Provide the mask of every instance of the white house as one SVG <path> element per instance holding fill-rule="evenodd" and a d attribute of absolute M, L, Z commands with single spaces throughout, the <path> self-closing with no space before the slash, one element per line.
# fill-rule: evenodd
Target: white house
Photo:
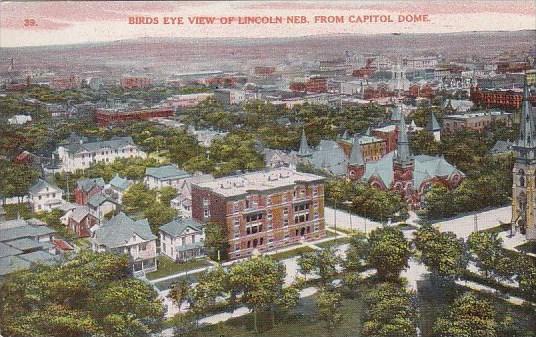
<path fill-rule="evenodd" d="M 207 174 L 200 174 L 184 179 L 177 189 L 177 197 L 171 200 L 170 206 L 178 210 L 182 218 L 192 218 L 192 210 L 191 183 L 201 183 L 210 181 L 214 179 L 213 175 Z"/>
<path fill-rule="evenodd" d="M 89 198 L 87 205 L 90 210 L 90 214 L 98 219 L 103 220 L 106 215 L 116 211 L 119 206 L 118 202 L 105 194 L 101 192 L 94 195 Z"/>
<path fill-rule="evenodd" d="M 148 189 L 158 189 L 169 186 L 178 189 L 184 179 L 191 177 L 189 173 L 179 169 L 174 165 L 166 165 L 161 167 L 151 168 L 146 168 L 144 182 Z"/>
<path fill-rule="evenodd" d="M 63 190 L 49 183 L 42 179 L 39 179 L 29 190 L 29 200 L 31 205 L 34 212 L 45 211 L 49 211 L 56 208 L 60 207 L 64 203 L 63 196 Z"/>
<path fill-rule="evenodd" d="M 15 125 L 22 125 L 32 121 L 32 117 L 27 115 L 14 115 L 13 117 L 8 119 L 8 124 Z"/>
<path fill-rule="evenodd" d="M 164 225 L 159 228 L 161 254 L 165 255 L 178 262 L 184 262 L 193 259 L 205 256 L 204 249 L 204 241 L 205 237 L 203 225 L 200 223 L 192 219 L 176 219 Z"/>
<path fill-rule="evenodd" d="M 92 229 L 92 235 L 91 240 L 92 246 L 92 250 L 96 252 L 110 252 L 118 254 L 128 254 L 133 272 L 135 276 L 141 276 L 148 272 L 157 270 L 156 257 L 156 241 L 157 237 L 152 233 L 147 219 L 135 221 L 122 212 L 101 225 L 95 225 Z"/>
<path fill-rule="evenodd" d="M 108 141 L 86 142 L 86 138 L 80 137 L 78 142 L 72 142 L 69 144 L 58 147 L 58 155 L 61 162 L 60 170 L 64 172 L 73 172 L 77 170 L 89 168 L 93 164 L 101 162 L 108 163 L 120 158 L 130 158 L 137 157 L 146 158 L 146 153 L 140 150 L 130 137 L 115 137 Z"/>

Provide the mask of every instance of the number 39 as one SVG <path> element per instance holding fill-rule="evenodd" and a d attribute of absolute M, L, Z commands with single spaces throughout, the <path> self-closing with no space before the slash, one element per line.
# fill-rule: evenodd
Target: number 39
<path fill-rule="evenodd" d="M 37 26 L 37 24 L 35 20 L 36 19 L 24 19 L 24 26 L 26 27 L 33 26 Z"/>

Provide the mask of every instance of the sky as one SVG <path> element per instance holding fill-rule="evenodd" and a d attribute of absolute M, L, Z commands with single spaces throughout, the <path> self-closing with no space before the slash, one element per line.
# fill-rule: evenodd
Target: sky
<path fill-rule="evenodd" d="M 280 37 L 291 37 L 325 34 L 424 33 L 442 33 L 472 31 L 511 31 L 536 28 L 536 0 L 476 1 L 430 0 L 412 1 L 363 1 L 239 1 L 143 2 L 139 1 L 133 2 L 0 2 L 0 47 L 38 46 L 111 41 L 147 37 L 215 38 L 222 37 L 251 38 Z M 254 16 L 283 16 L 306 16 L 307 24 L 278 24 L 260 25 L 218 24 L 207 25 L 189 24 L 187 18 L 195 16 L 237 17 Z M 349 23 L 349 16 L 390 15 L 394 22 L 386 23 Z M 160 24 L 129 24 L 130 16 L 158 17 Z M 429 22 L 398 22 L 398 15 L 428 15 Z M 345 23 L 314 23 L 314 16 L 344 16 Z M 181 25 L 163 24 L 163 17 L 183 17 L 185 23 Z"/>

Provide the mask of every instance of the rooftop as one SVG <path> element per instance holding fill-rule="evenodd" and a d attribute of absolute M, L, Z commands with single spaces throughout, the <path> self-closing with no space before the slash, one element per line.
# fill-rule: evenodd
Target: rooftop
<path fill-rule="evenodd" d="M 146 168 L 146 173 L 145 171 L 146 176 L 151 176 L 161 180 L 175 179 L 186 178 L 192 176 L 187 172 L 179 169 L 174 165 L 167 165 L 154 168 L 152 167 Z"/>
<path fill-rule="evenodd" d="M 94 239 L 97 244 L 105 246 L 109 248 L 124 247 L 133 237 L 137 236 L 146 241 L 154 240 L 158 237 L 152 234 L 148 221 L 146 219 L 135 221 L 122 212 L 121 213 L 110 219 L 95 230 Z"/>
<path fill-rule="evenodd" d="M 164 232 L 174 237 L 180 236 L 187 228 L 189 228 L 197 232 L 202 230 L 202 224 L 193 219 L 189 218 L 179 218 L 181 219 L 176 219 L 160 227 L 159 230 Z"/>
<path fill-rule="evenodd" d="M 323 181 L 324 177 L 302 172 L 297 172 L 287 168 L 278 168 L 263 171 L 259 171 L 243 174 L 237 176 L 223 177 L 207 182 L 198 183 L 194 185 L 204 189 L 207 189 L 226 197 L 244 195 L 253 192 L 271 191 L 280 188 L 292 186 L 299 183 L 310 183 Z"/>

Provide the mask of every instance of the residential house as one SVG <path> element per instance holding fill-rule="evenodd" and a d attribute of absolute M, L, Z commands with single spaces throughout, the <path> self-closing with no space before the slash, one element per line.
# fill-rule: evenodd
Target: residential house
<path fill-rule="evenodd" d="M 125 254 L 129 256 L 132 270 L 135 276 L 141 276 L 148 272 L 157 271 L 156 256 L 156 241 L 157 237 L 152 233 L 147 219 L 139 220 L 135 221 L 122 212 L 100 225 L 93 226 L 91 239 L 93 252 L 110 252 L 118 254 Z"/>
<path fill-rule="evenodd" d="M 121 177 L 117 174 L 116 174 L 105 187 L 105 194 L 115 200 L 120 204 L 122 203 L 122 198 L 124 193 L 132 183 L 132 182 L 125 178 Z"/>
<path fill-rule="evenodd" d="M 90 237 L 91 235 L 90 229 L 100 221 L 96 216 L 92 214 L 91 209 L 87 206 L 80 206 L 75 208 L 68 218 L 68 222 L 67 227 L 79 237 Z"/>
<path fill-rule="evenodd" d="M 191 218 L 192 214 L 192 208 L 191 185 L 197 183 L 207 182 L 212 180 L 215 178 L 209 174 L 200 174 L 184 179 L 180 185 L 177 190 L 177 197 L 171 200 L 170 206 L 178 210 L 181 217 L 184 218 Z"/>
<path fill-rule="evenodd" d="M 204 234 L 203 225 L 195 220 L 191 219 L 182 219 L 178 218 L 164 225 L 159 228 L 160 242 L 160 252 L 165 255 L 178 262 L 183 262 L 204 256 Z"/>
<path fill-rule="evenodd" d="M 172 187 L 177 189 L 180 185 L 183 180 L 192 176 L 188 173 L 179 169 L 174 165 L 164 165 L 166 166 L 154 167 L 146 168 L 146 171 L 144 181 L 145 185 L 150 189 L 159 189 L 163 187 Z"/>
<path fill-rule="evenodd" d="M 75 198 L 75 202 L 79 204 L 84 205 L 88 203 L 89 198 L 96 194 L 100 193 L 104 189 L 105 183 L 102 178 L 89 178 L 87 179 L 82 179 L 77 181 L 77 185 L 74 191 Z"/>
<path fill-rule="evenodd" d="M 50 211 L 61 206 L 64 202 L 63 198 L 63 190 L 53 185 L 42 179 L 38 179 L 38 180 L 29 190 L 29 200 L 31 205 L 34 212 L 45 211 Z"/>
<path fill-rule="evenodd" d="M 90 213 L 98 219 L 103 220 L 105 216 L 115 212 L 119 209 L 120 205 L 117 201 L 111 198 L 107 195 L 103 193 L 99 193 L 92 196 L 88 201 L 87 205 L 90 209 Z"/>
<path fill-rule="evenodd" d="M 56 254 L 56 250 L 53 241 L 55 232 L 56 231 L 44 225 L 44 223 L 36 219 L 22 220 L 21 218 L 0 223 L 0 278 L 19 270 L 29 269 L 32 265 L 40 263 L 48 264 L 56 262 L 59 258 Z"/>

